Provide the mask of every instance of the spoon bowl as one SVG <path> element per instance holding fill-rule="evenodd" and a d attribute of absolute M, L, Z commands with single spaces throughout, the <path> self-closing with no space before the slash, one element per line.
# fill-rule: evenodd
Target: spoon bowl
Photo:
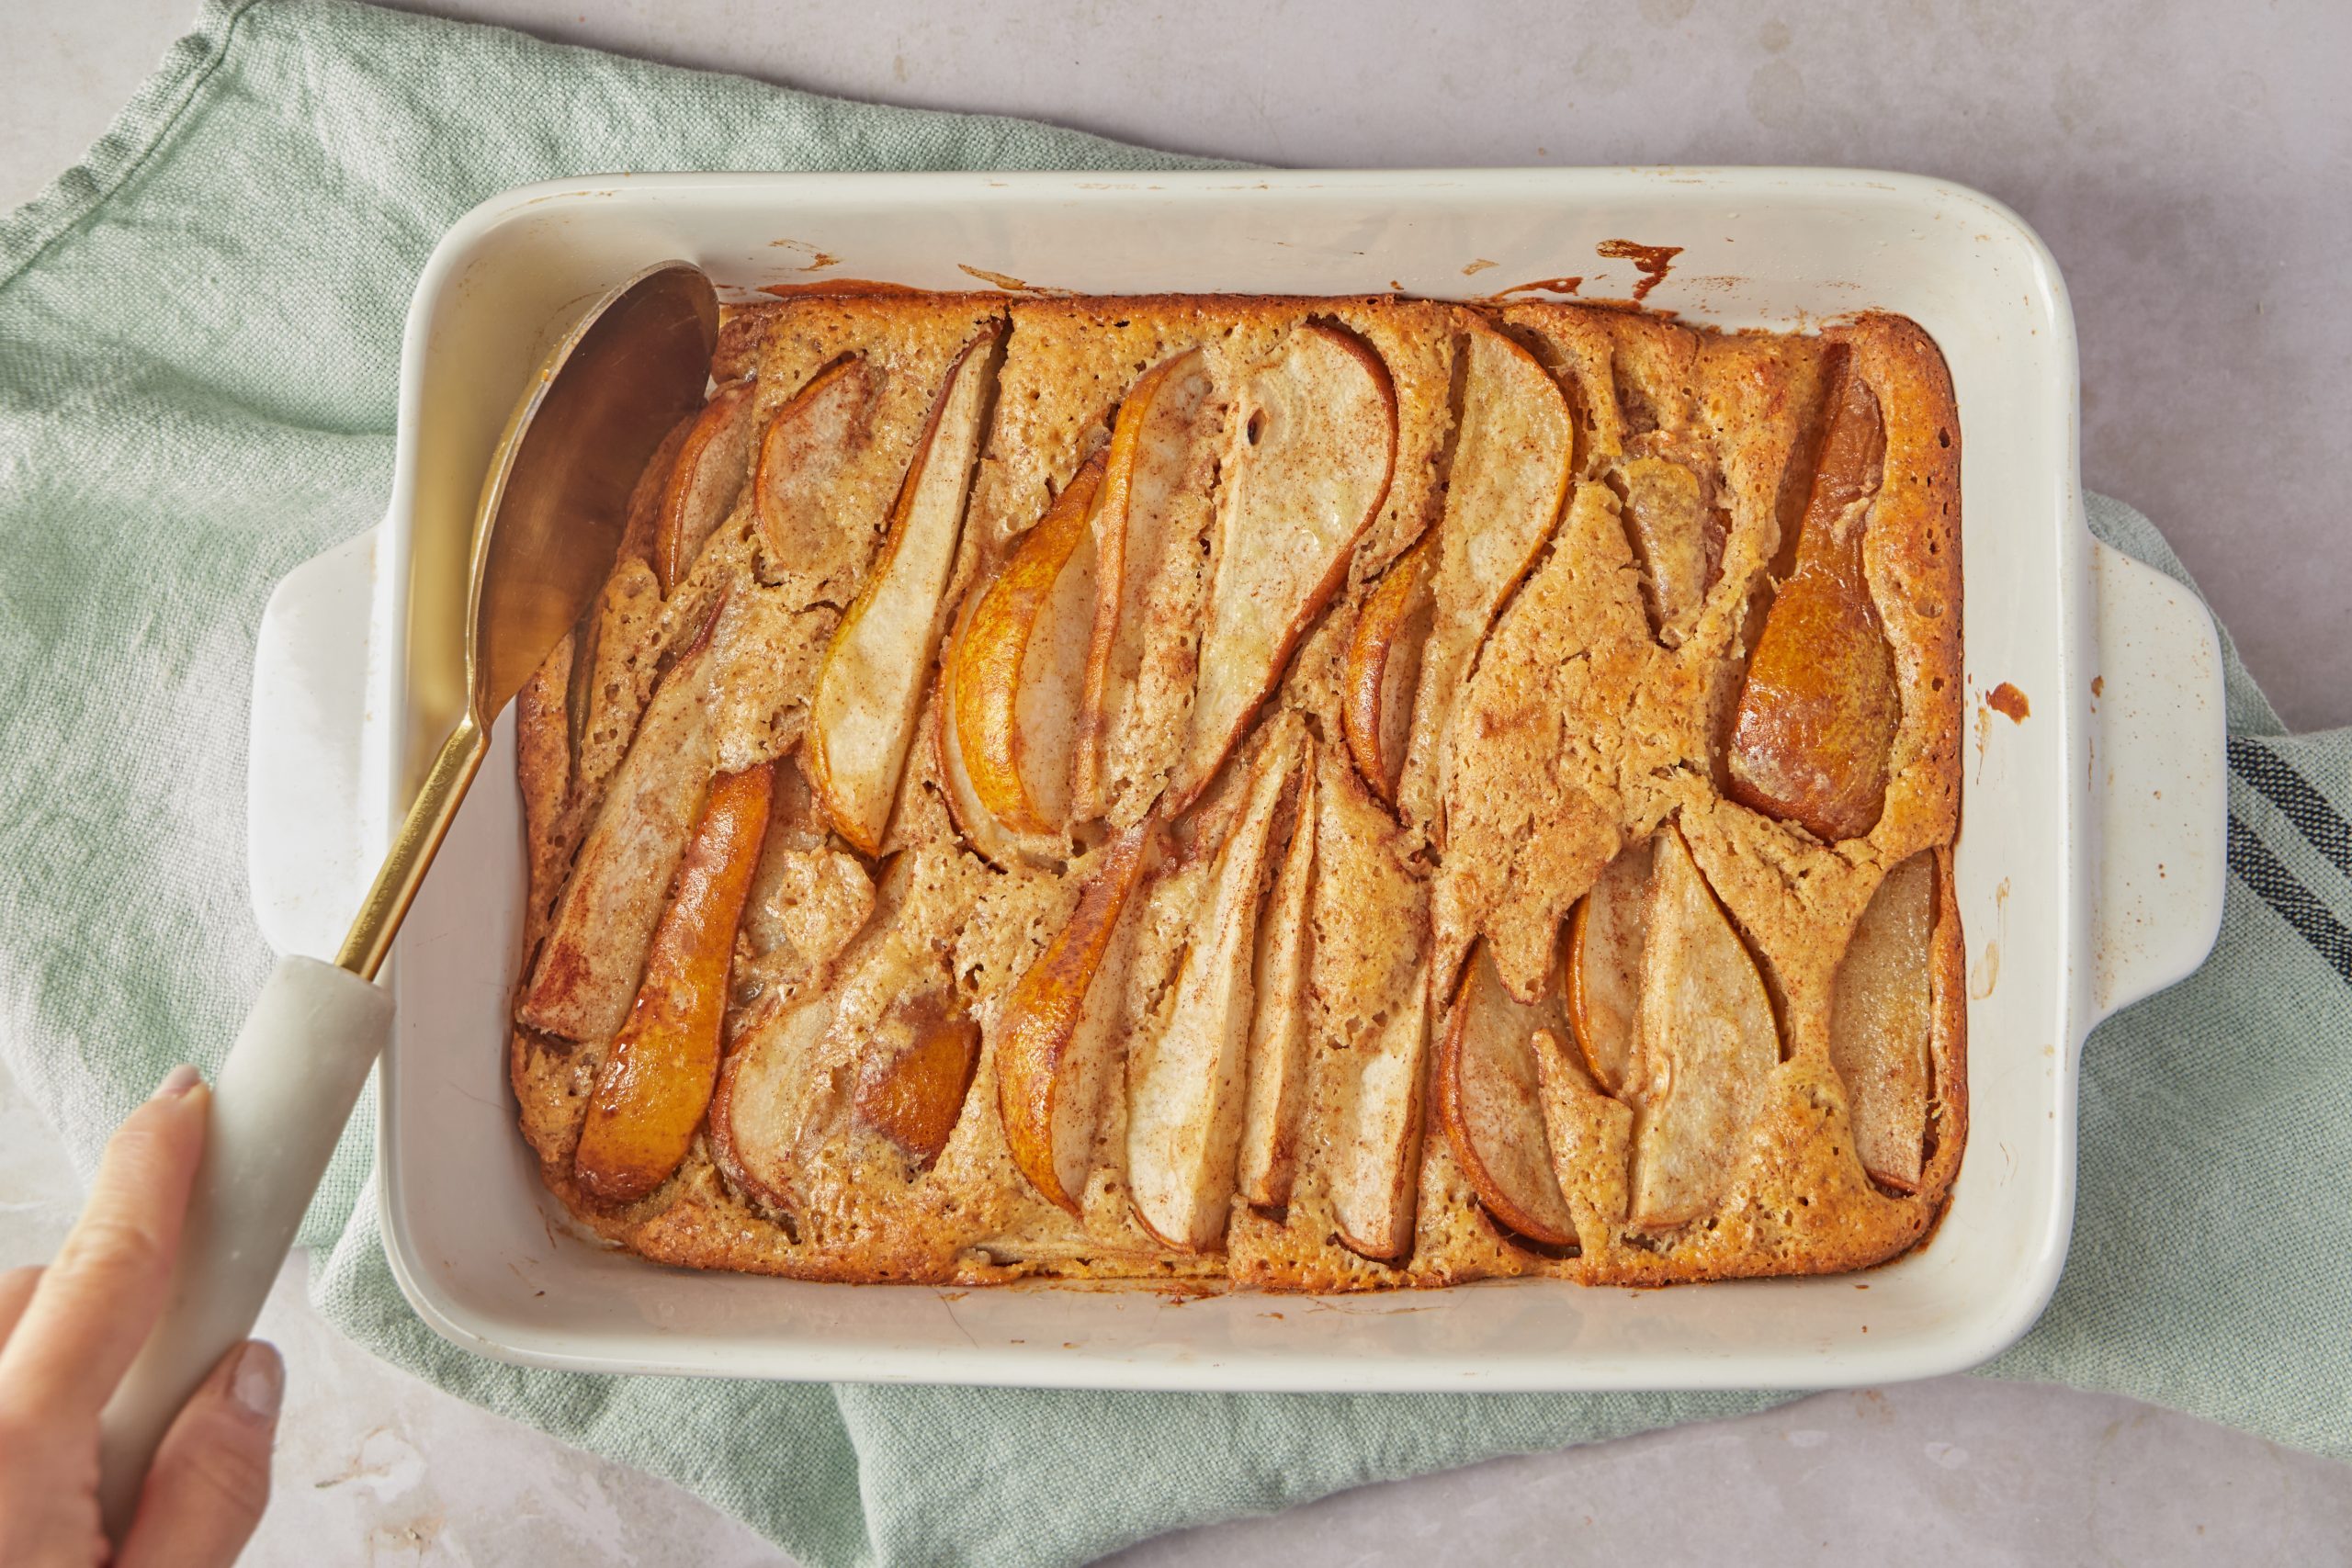
<path fill-rule="evenodd" d="M 718 300 L 707 277 L 687 262 L 666 262 L 645 269 L 605 294 L 560 341 L 521 396 L 485 475 L 472 537 L 465 634 L 466 710 L 435 761 L 336 960 L 340 966 L 372 980 L 487 748 L 490 726 L 583 612 L 612 569 L 626 525 L 628 501 L 642 469 L 668 432 L 702 404 L 718 330 Z"/>

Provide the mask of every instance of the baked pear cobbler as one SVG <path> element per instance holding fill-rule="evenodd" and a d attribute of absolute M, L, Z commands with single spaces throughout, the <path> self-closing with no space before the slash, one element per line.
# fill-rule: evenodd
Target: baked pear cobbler
<path fill-rule="evenodd" d="M 886 292 L 798 296 L 729 310 L 706 407 L 672 434 L 639 481 L 620 558 L 591 610 L 523 693 L 517 728 L 529 894 L 510 1057 L 522 1126 L 550 1189 L 595 1235 L 661 1262 L 845 1281 L 994 1282 L 1029 1277 L 1325 1292 L 1530 1275 L 1634 1284 L 1851 1269 L 1903 1253 L 1933 1226 L 1961 1163 L 1966 1118 L 1962 937 L 1950 876 L 1961 784 L 1959 424 L 1940 354 L 1910 321 L 1866 314 L 1813 335 L 1713 333 L 1627 308 L 1343 298 L 1014 298 Z"/>

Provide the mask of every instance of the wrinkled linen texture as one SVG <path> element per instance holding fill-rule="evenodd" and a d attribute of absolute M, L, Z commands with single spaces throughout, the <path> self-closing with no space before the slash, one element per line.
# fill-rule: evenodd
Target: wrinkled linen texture
<path fill-rule="evenodd" d="M 1035 124 L 865 106 L 341 4 L 212 3 L 89 158 L 0 228 L 0 1050 L 87 1169 L 108 1130 L 175 1061 L 215 1066 L 270 962 L 246 899 L 243 774 L 252 647 L 267 592 L 293 566 L 376 522 L 390 491 L 399 335 L 415 276 L 444 228 L 485 196 L 523 182 L 601 170 L 1173 168 L 1183 161 Z M 2198 976 L 2104 1024 L 2084 1053 L 2079 1214 L 2070 1265 L 2046 1317 L 1986 1373 L 2131 1393 L 2318 1452 L 2352 1459 L 2352 1208 L 2330 1194 L 2352 1151 L 2352 731 L 2290 737 L 2230 652 L 2232 882 L 2220 946 Z M 369 1184 L 372 1110 L 364 1106 L 304 1226 L 318 1309 L 371 1351 L 469 1400 L 688 1486 L 814 1565 L 1079 1562 L 1164 1529 L 1281 1506 L 1367 1482 L 1762 1407 L 1779 1394 L 1270 1396 L 1105 1393 L 598 1377 L 521 1370 L 477 1358 L 433 1336 L 405 1305 L 388 1271 Z M 2187 581 L 2155 528 L 2125 505 L 2092 499 L 2098 536 Z"/>

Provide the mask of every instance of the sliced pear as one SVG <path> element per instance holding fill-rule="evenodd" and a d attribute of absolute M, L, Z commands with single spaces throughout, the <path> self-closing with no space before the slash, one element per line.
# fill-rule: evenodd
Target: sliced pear
<path fill-rule="evenodd" d="M 849 586 L 842 579 L 854 565 L 842 557 L 856 548 L 862 531 L 843 527 L 837 481 L 865 437 L 876 377 L 863 357 L 847 355 L 822 368 L 778 409 L 763 437 L 754 479 L 755 509 L 769 554 L 797 579 L 806 599 L 841 599 Z"/>
<path fill-rule="evenodd" d="M 899 491 L 886 541 L 860 595 L 842 616 L 818 676 L 806 737 L 811 786 L 838 832 L 868 855 L 879 853 L 932 670 L 944 613 L 944 599 L 961 533 L 966 498 L 983 433 L 998 329 L 991 327 L 965 347 L 948 371 Z"/>
<path fill-rule="evenodd" d="M 1429 985 L 1428 888 L 1411 866 L 1407 837 L 1335 748 L 1318 751 L 1312 971 L 1321 1096 L 1327 1096 L 1329 1128 L 1315 1155 L 1328 1182 L 1340 1241 L 1366 1257 L 1394 1260 L 1410 1248 L 1420 1154 Z"/>
<path fill-rule="evenodd" d="M 650 1194 L 676 1170 L 704 1117 L 717 1078 L 736 931 L 764 837 L 775 766 L 763 764 L 716 779 L 677 874 L 674 893 L 654 932 L 644 975 L 630 1012 L 600 1068 L 574 1156 L 575 1176 L 591 1197 L 606 1203 L 633 1202 Z"/>
<path fill-rule="evenodd" d="M 1347 650 L 1342 686 L 1342 728 L 1350 752 L 1365 781 L 1385 802 L 1394 805 L 1409 736 L 1413 702 L 1434 607 L 1430 571 L 1437 551 L 1433 530 L 1398 558 L 1364 603 Z"/>
<path fill-rule="evenodd" d="M 676 470 L 678 455 L 698 422 L 699 412 L 684 416 L 665 436 L 640 474 L 630 496 L 618 558 L 650 564 L 655 553 L 672 477 Z"/>
<path fill-rule="evenodd" d="M 1916 1190 L 1920 1178 L 1930 1087 L 1931 965 L 1935 857 L 1932 851 L 1913 855 L 1886 874 L 1861 917 L 1834 976 L 1829 1032 L 1829 1056 L 1846 1088 L 1857 1153 L 1871 1176 L 1905 1192 Z"/>
<path fill-rule="evenodd" d="M 1254 965 L 1257 998 L 1250 1032 L 1244 1126 L 1237 1167 L 1237 1183 L 1245 1201 L 1262 1209 L 1280 1211 L 1289 1204 L 1298 1167 L 1299 1134 L 1306 1097 L 1309 1030 L 1309 980 L 1313 952 L 1311 900 L 1315 868 L 1317 759 L 1310 738 L 1300 768 L 1289 842 L 1260 922 Z"/>
<path fill-rule="evenodd" d="M 1657 648 L 1646 626 L 1614 495 L 1601 483 L 1578 485 L 1552 549 L 1496 625 L 1460 693 L 1442 762 L 1442 821 L 1407 814 L 1414 825 L 1444 833 L 1434 893 L 1440 969 L 1450 987 L 1473 937 L 1484 935 L 1505 985 L 1527 1002 L 1558 981 L 1561 925 L 1624 843 L 1621 821 L 1630 801 L 1654 790 L 1679 742 L 1666 739 L 1684 721 L 1662 714 L 1684 700 L 1659 694 L 1678 682 L 1653 677 Z"/>
<path fill-rule="evenodd" d="M 682 446 L 669 480 L 653 545 L 652 558 L 665 597 L 684 579 L 705 542 L 732 509 L 745 484 L 754 429 L 752 415 L 755 383 L 747 378 L 718 388 L 695 420 Z"/>
<path fill-rule="evenodd" d="M 1121 1043 L 1117 1031 L 1125 987 L 1125 962 L 1130 943 L 1120 942 L 1122 918 L 1144 869 L 1159 824 L 1148 818 L 1105 842 L 1067 922 L 1012 985 L 999 1019 L 994 1044 L 1001 1117 L 1013 1163 L 1042 1197 L 1075 1215 L 1080 1212 L 1103 1098 Z"/>
<path fill-rule="evenodd" d="M 1537 1006 L 1520 1003 L 1503 987 L 1482 944 L 1466 964 L 1441 1042 L 1435 1073 L 1438 1116 L 1457 1157 L 1486 1208 L 1507 1228 L 1538 1243 L 1566 1247 L 1578 1243 L 1574 1221 L 1552 1166 L 1540 1096 L 1534 1034 L 1546 1030 L 1556 1039 L 1565 1023 L 1556 994 L 1549 989 Z"/>
<path fill-rule="evenodd" d="M 1634 1114 L 1628 1105 L 1598 1090 L 1584 1070 L 1579 1059 L 1552 1029 L 1539 1029 L 1532 1036 L 1540 1099 L 1554 1172 L 1563 1190 L 1589 1203 L 1604 1225 L 1623 1224 L 1628 1210 L 1628 1166 Z M 1597 1238 L 1589 1242 L 1580 1235 L 1579 1244 L 1597 1245 Z"/>
<path fill-rule="evenodd" d="M 1827 416 L 1797 546 L 1794 571 L 1774 597 L 1750 658 L 1731 719 L 1725 761 L 1732 797 L 1770 816 L 1798 823 L 1826 842 L 1860 837 L 1875 825 L 1883 810 L 1890 750 L 1902 710 L 1893 660 L 1863 569 L 1861 539 L 1882 477 L 1885 436 L 1877 400 L 1866 381 L 1846 362 L 1830 383 Z"/>
<path fill-rule="evenodd" d="M 960 1117 L 978 1058 L 980 1030 L 944 988 L 917 992 L 893 1005 L 866 1045 L 859 1065 L 853 1101 L 855 1122 L 895 1143 L 919 1169 L 929 1169 L 944 1150 Z"/>
<path fill-rule="evenodd" d="M 1727 1193 L 1747 1154 L 1751 1128 L 1778 1056 L 1778 1038 L 1769 997 L 1753 960 L 1695 863 L 1678 828 L 1667 828 L 1657 837 L 1638 1030 L 1638 1071 L 1632 1086 L 1636 1116 L 1631 1222 L 1639 1228 L 1658 1229 L 1687 1224 L 1713 1211 Z"/>
<path fill-rule="evenodd" d="M 1627 532 L 1643 571 L 1645 597 L 1654 630 L 1668 648 L 1679 647 L 1695 627 L 1706 596 L 1719 576 L 1725 530 L 1720 517 L 1707 502 L 1697 474 L 1683 464 L 1661 457 L 1645 457 L 1624 463 L 1618 475 L 1624 487 L 1624 517 Z"/>
<path fill-rule="evenodd" d="M 1354 1048 L 1358 1054 L 1333 1132 L 1330 1192 L 1338 1236 L 1348 1248 L 1374 1260 L 1396 1261 L 1410 1249 L 1413 1238 L 1423 1113 L 1424 1054 L 1427 1035 L 1427 971 L 1425 965 L 1383 1024 Z"/>
<path fill-rule="evenodd" d="M 797 1190 L 812 1158 L 842 1126 L 865 1061 L 876 1055 L 895 1055 L 913 1043 L 912 1032 L 888 1024 L 891 1001 L 939 990 L 943 979 L 933 946 L 899 922 L 915 884 L 917 853 L 896 854 L 888 861 L 873 894 L 874 912 L 865 930 L 811 986 L 785 1000 L 755 1006 L 735 1029 L 707 1116 L 712 1157 L 733 1186 L 758 1202 L 789 1213 L 798 1206 Z"/>
<path fill-rule="evenodd" d="M 1408 821 L 1436 824 L 1443 794 L 1442 762 L 1454 706 L 1480 647 L 1512 591 L 1529 572 L 1555 527 L 1570 487 L 1575 421 L 1556 382 L 1518 342 L 1483 323 L 1473 323 L 1463 338 L 1466 362 L 1460 429 L 1432 565 L 1432 618 L 1418 673 L 1398 801 Z"/>
<path fill-rule="evenodd" d="M 1095 585 L 1095 545 L 1089 523 L 1106 463 L 1100 452 L 1079 469 L 980 596 L 962 626 L 945 664 L 945 700 L 952 705 L 963 770 L 978 805 L 1015 832 L 1053 833 L 1066 829 L 1069 816 L 1071 765 L 1084 687 Z"/>
<path fill-rule="evenodd" d="M 1624 1089 L 1634 1051 L 1656 840 L 1646 839 L 1627 847 L 1609 864 L 1570 916 L 1564 977 L 1568 1020 L 1587 1068 L 1602 1091 L 1614 1096 Z"/>
<path fill-rule="evenodd" d="M 1296 768 L 1304 728 L 1295 722 L 1259 750 L 1238 818 L 1217 853 L 1203 923 L 1182 962 L 1166 1023 L 1157 1037 L 1131 1045 L 1127 1156 L 1129 1193 L 1137 1219 L 1156 1238 L 1180 1251 L 1213 1250 L 1221 1244 L 1229 1214 L 1246 1104 L 1246 1057 L 1254 1010 L 1256 937 L 1275 818 Z"/>
<path fill-rule="evenodd" d="M 1338 327 L 1309 322 L 1290 333 L 1278 355 L 1246 377 L 1238 394 L 1218 508 L 1213 587 L 1200 651 L 1190 739 L 1169 791 L 1176 810 L 1189 805 L 1214 777 L 1264 699 L 1274 690 L 1297 643 L 1345 577 L 1351 553 L 1385 502 L 1393 472 L 1398 434 L 1395 389 L 1384 363 L 1363 341 Z"/>
<path fill-rule="evenodd" d="M 656 688 L 577 857 L 517 1010 L 518 1022 L 579 1043 L 609 1041 L 627 1021 L 672 881 L 703 807 L 714 763 L 709 645 L 716 614 L 698 638 L 679 655 Z"/>
<path fill-rule="evenodd" d="M 789 1212 L 796 1207 L 793 1185 L 810 1113 L 811 1090 L 825 1040 L 836 1013 L 834 994 L 820 991 L 760 1016 L 731 1045 L 707 1113 L 712 1159 L 736 1189 L 769 1209 Z"/>
<path fill-rule="evenodd" d="M 1096 596 L 1088 649 L 1080 727 L 1074 750 L 1073 807 L 1081 818 L 1106 818 L 1115 806 L 1111 771 L 1114 738 L 1128 719 L 1152 640 L 1151 605 L 1158 578 L 1170 561 L 1178 525 L 1176 502 L 1193 469 L 1193 450 L 1214 389 L 1204 351 L 1193 348 L 1163 360 L 1136 381 L 1122 401 L 1107 450 L 1106 467 L 1093 521 Z"/>
<path fill-rule="evenodd" d="M 1059 865 L 1070 849 L 1068 840 L 1058 837 L 1016 832 L 984 807 L 965 768 L 965 755 L 956 722 L 955 705 L 944 690 L 932 705 L 931 741 L 934 768 L 952 822 L 973 852 L 1001 870 L 1020 864 Z M 948 661 L 956 658 L 952 637 Z"/>

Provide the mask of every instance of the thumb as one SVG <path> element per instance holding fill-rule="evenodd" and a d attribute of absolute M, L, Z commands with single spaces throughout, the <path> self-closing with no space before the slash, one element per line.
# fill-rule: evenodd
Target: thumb
<path fill-rule="evenodd" d="M 118 1559 L 119 1568 L 229 1568 L 260 1520 L 269 1495 L 271 1452 L 283 1389 L 284 1369 L 278 1352 L 266 1341 L 249 1341 L 232 1349 L 185 1404 L 163 1439 L 146 1478 L 136 1516 Z"/>

